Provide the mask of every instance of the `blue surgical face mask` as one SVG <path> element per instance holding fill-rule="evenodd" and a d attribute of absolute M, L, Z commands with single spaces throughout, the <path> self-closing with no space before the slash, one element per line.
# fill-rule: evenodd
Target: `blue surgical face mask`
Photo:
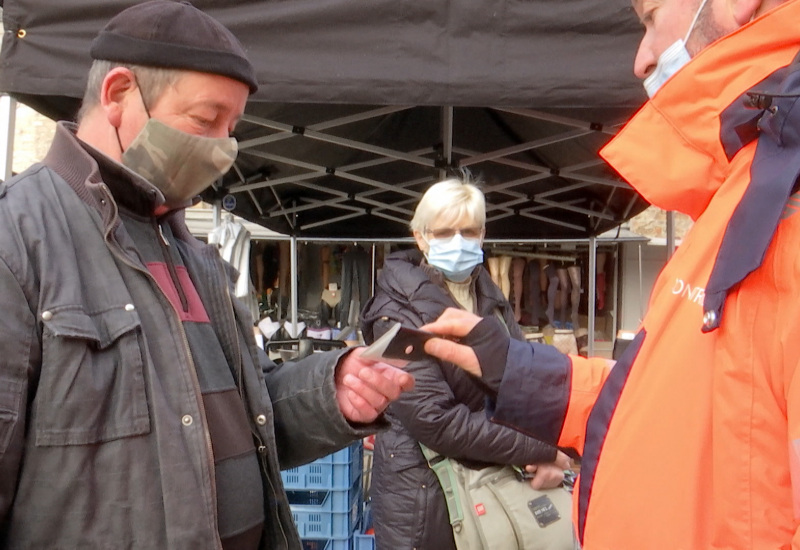
<path fill-rule="evenodd" d="M 665 82 L 681 69 L 685 65 L 691 60 L 691 56 L 686 48 L 686 43 L 694 28 L 698 18 L 708 0 L 703 0 L 697 10 L 686 34 L 683 39 L 679 39 L 670 46 L 659 56 L 655 70 L 649 76 L 644 79 L 643 84 L 648 95 L 651 99 Z"/>
<path fill-rule="evenodd" d="M 457 232 L 453 237 L 446 239 L 432 239 L 428 241 L 429 249 L 426 255 L 429 264 L 443 273 L 446 278 L 454 282 L 462 282 L 466 280 L 476 266 L 483 262 L 483 253 L 479 239 L 465 239 Z"/>

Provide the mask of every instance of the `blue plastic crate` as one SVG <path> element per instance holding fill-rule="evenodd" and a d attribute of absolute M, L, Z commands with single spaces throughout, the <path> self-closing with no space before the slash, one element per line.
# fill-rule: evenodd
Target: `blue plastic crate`
<path fill-rule="evenodd" d="M 363 465 L 363 447 L 360 440 L 356 444 L 321 458 L 311 463 L 295 468 L 282 471 L 281 476 L 286 490 L 296 489 L 347 490 L 361 477 Z"/>
<path fill-rule="evenodd" d="M 361 505 L 362 501 L 363 490 L 360 479 L 357 479 L 349 490 L 287 490 L 288 499 L 292 510 L 311 512 L 348 512 L 354 505 Z"/>
<path fill-rule="evenodd" d="M 345 539 L 309 539 L 301 540 L 303 546 L 303 550 L 352 550 L 352 538 L 347 538 Z"/>
<path fill-rule="evenodd" d="M 373 534 L 365 534 L 355 533 L 353 536 L 353 545 L 352 550 L 375 550 L 375 539 Z"/>
<path fill-rule="evenodd" d="M 307 539 L 341 539 L 350 538 L 352 534 L 358 527 L 360 519 L 361 506 L 358 502 L 351 510 L 342 513 L 336 512 L 317 512 L 301 511 L 293 509 L 292 514 L 300 537 Z"/>
<path fill-rule="evenodd" d="M 363 440 L 357 440 L 349 446 L 331 454 L 324 456 L 314 462 L 319 463 L 333 463 L 340 464 L 349 463 L 353 460 L 363 461 Z"/>

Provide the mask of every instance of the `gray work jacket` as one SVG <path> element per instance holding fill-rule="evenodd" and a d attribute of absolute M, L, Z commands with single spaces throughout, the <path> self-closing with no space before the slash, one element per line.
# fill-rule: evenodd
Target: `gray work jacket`
<path fill-rule="evenodd" d="M 61 124 L 46 160 L 0 185 L 0 548 L 51 549 L 63 548 L 218 549 L 214 462 L 198 381 L 180 318 L 164 305 L 166 299 L 137 254 L 118 217 L 116 205 L 91 156 L 78 144 L 69 126 Z M 233 271 L 213 248 L 190 237 L 181 212 L 174 212 L 169 222 L 216 332 L 235 373 L 260 460 L 266 513 L 261 549 L 295 549 L 301 547 L 278 470 L 314 460 L 383 425 L 377 424 L 355 430 L 342 416 L 336 403 L 333 371 L 341 353 L 315 354 L 298 364 L 277 367 L 259 361 L 264 355 L 255 345 L 249 311 L 233 298 Z"/>

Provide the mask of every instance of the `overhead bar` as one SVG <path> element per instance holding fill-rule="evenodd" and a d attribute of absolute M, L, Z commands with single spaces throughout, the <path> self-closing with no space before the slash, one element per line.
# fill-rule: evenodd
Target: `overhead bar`
<path fill-rule="evenodd" d="M 482 162 L 494 160 L 498 158 L 527 151 L 560 142 L 569 140 L 589 134 L 592 131 L 586 130 L 574 130 L 547 137 L 490 152 L 459 161 L 459 166 L 468 166 Z"/>
<path fill-rule="evenodd" d="M 546 199 L 536 199 L 536 202 L 557 208 L 582 214 L 592 217 L 597 217 L 611 221 L 616 221 L 616 219 L 612 216 L 588 209 L 567 205 Z"/>
<path fill-rule="evenodd" d="M 578 128 L 588 129 L 594 132 L 604 133 L 610 135 L 616 135 L 617 132 L 608 128 L 605 124 L 588 122 L 561 116 L 549 114 L 539 111 L 529 109 L 505 108 L 494 108 L 495 110 L 523 116 L 534 119 L 558 123 L 566 126 L 570 126 Z"/>

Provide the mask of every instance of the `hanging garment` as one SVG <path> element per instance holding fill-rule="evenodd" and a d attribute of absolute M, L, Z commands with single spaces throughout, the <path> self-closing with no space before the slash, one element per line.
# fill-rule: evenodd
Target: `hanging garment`
<path fill-rule="evenodd" d="M 371 263 L 369 254 L 361 246 L 356 246 L 347 250 L 342 257 L 341 301 L 339 305 L 339 314 L 338 318 L 342 327 L 349 326 L 356 326 L 359 312 L 359 304 L 364 305 L 370 297 L 371 277 Z"/>
<path fill-rule="evenodd" d="M 254 320 L 259 318 L 259 311 L 258 302 L 253 285 L 250 278 L 250 233 L 241 222 L 235 222 L 231 216 L 226 216 L 218 227 L 214 228 L 208 235 L 208 243 L 217 246 L 222 257 L 237 269 L 238 275 L 235 286 L 235 295 L 243 301 L 250 310 Z"/>

